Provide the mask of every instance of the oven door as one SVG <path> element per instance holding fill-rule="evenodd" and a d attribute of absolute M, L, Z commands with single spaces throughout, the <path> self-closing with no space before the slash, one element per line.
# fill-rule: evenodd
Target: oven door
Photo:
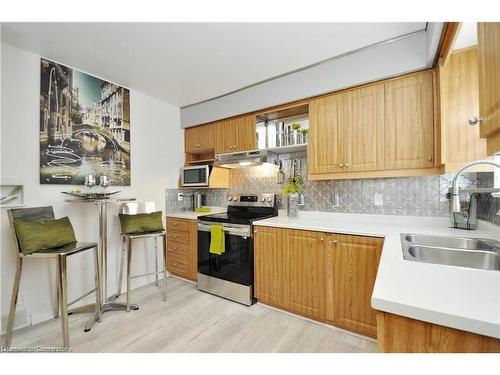
<path fill-rule="evenodd" d="M 225 252 L 220 255 L 209 253 L 211 237 L 210 229 L 212 224 L 222 224 L 220 223 L 198 222 L 198 272 L 201 274 L 229 281 L 246 286 L 253 286 L 253 248 L 250 225 L 241 225 L 224 223 L 225 245 Z"/>

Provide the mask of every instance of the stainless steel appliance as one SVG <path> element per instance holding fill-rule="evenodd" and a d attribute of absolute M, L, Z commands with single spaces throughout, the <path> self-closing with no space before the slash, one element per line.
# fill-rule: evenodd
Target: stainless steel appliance
<path fill-rule="evenodd" d="M 197 209 L 202 207 L 206 205 L 206 195 L 201 193 L 198 193 L 198 192 L 194 194 L 194 208 Z"/>
<path fill-rule="evenodd" d="M 275 154 L 267 150 L 254 150 L 252 151 L 248 151 L 232 153 L 220 154 L 215 155 L 215 165 L 218 166 L 228 168 L 240 168 L 244 167 L 261 165 L 264 163 L 273 163 Z"/>
<path fill-rule="evenodd" d="M 198 165 L 194 166 L 185 167 L 181 168 L 181 187 L 202 187 L 209 186 L 209 179 L 211 170 L 211 166 L 207 165 Z"/>
<path fill-rule="evenodd" d="M 274 194 L 232 194 L 228 196 L 229 205 L 226 213 L 198 217 L 198 289 L 213 294 L 247 305 L 251 305 L 256 302 L 253 296 L 253 222 L 266 218 L 277 216 L 276 200 Z M 215 224 L 222 224 L 225 238 L 225 251 L 220 255 L 210 253 L 211 227 Z"/>

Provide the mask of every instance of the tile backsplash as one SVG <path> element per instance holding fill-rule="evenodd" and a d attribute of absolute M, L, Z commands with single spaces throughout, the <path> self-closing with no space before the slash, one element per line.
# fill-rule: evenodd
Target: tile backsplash
<path fill-rule="evenodd" d="M 298 172 L 304 177 L 304 203 L 303 210 L 354 213 L 423 216 L 447 216 L 449 203 L 446 197 L 453 175 L 387 178 L 316 181 L 307 181 L 307 161 L 304 153 L 279 154 L 286 178 L 291 175 L 293 161 L 295 160 Z M 230 189 L 208 189 L 203 191 L 207 197 L 207 206 L 227 206 L 226 195 L 232 192 L 255 193 L 277 193 L 279 209 L 286 208 L 286 203 L 282 196 L 283 185 L 278 185 L 276 175 L 277 167 L 270 165 L 230 170 Z M 478 217 L 500 225 L 500 217 L 495 214 L 500 208 L 499 199 L 494 198 L 489 194 L 485 194 L 478 207 Z M 461 178 L 460 187 L 493 187 L 493 173 L 465 173 Z M 189 193 L 190 190 L 166 189 L 166 212 L 171 213 L 189 210 L 191 206 L 191 200 L 187 198 L 180 202 L 177 201 L 177 192 Z"/>

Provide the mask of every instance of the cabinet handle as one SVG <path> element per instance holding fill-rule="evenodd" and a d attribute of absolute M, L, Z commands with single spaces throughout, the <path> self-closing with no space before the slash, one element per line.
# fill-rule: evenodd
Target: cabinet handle
<path fill-rule="evenodd" d="M 324 241 L 324 239 L 322 238 L 320 238 L 320 241 Z"/>
<path fill-rule="evenodd" d="M 343 163 L 339 163 L 339 167 L 342 168 L 344 166 Z"/>
<path fill-rule="evenodd" d="M 433 159 L 433 157 L 432 156 L 428 156 L 428 161 L 432 161 Z"/>
<path fill-rule="evenodd" d="M 336 246 L 337 244 L 337 240 L 333 240 L 332 243 L 332 244 Z"/>
<path fill-rule="evenodd" d="M 469 121 L 469 125 L 474 126 L 481 123 L 483 119 L 475 116 L 471 117 L 470 116 L 468 123 Z"/>
<path fill-rule="evenodd" d="M 345 167 L 349 167 L 349 163 L 347 163 L 346 162 Z"/>

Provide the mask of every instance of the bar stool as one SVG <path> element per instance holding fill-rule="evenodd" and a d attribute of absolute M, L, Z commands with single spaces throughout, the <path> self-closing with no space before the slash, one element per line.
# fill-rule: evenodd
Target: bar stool
<path fill-rule="evenodd" d="M 127 289 L 126 294 L 127 312 L 130 312 L 130 305 L 131 279 L 151 275 L 155 275 L 155 285 L 159 287 L 158 278 L 159 273 L 163 273 L 163 300 L 167 301 L 167 288 L 166 243 L 166 232 L 163 230 L 155 232 L 148 232 L 129 234 L 122 233 L 122 251 L 121 255 L 118 288 L 118 292 L 110 298 L 116 299 L 121 293 L 122 282 L 125 254 L 126 252 L 127 266 L 126 272 L 127 278 Z M 155 251 L 155 272 L 152 272 L 131 276 L 132 252 L 132 241 L 139 238 L 153 238 Z M 155 202 L 129 202 L 121 205 L 120 214 L 132 215 L 155 212 Z M 163 271 L 159 271 L 158 258 L 158 239 L 160 236 L 163 240 Z"/>
<path fill-rule="evenodd" d="M 53 208 L 49 206 L 46 207 L 7 209 L 10 224 L 14 235 L 17 253 L 16 267 L 16 271 L 12 293 L 6 332 L 5 346 L 10 346 L 11 344 L 14 320 L 22 271 L 23 260 L 31 258 L 55 258 L 57 262 L 58 311 L 57 316 L 61 316 L 63 340 L 63 345 L 69 348 L 68 307 L 94 292 L 96 293 L 96 302 L 95 315 L 98 321 L 101 321 L 100 305 L 101 305 L 98 252 L 96 243 L 87 243 L 77 242 L 46 250 L 40 250 L 26 255 L 22 253 L 17 232 L 14 225 L 14 220 L 50 220 L 55 219 Z M 67 301 L 67 257 L 90 249 L 94 249 L 95 288 L 82 296 L 69 303 Z M 93 321 L 94 317 L 90 320 Z"/>

